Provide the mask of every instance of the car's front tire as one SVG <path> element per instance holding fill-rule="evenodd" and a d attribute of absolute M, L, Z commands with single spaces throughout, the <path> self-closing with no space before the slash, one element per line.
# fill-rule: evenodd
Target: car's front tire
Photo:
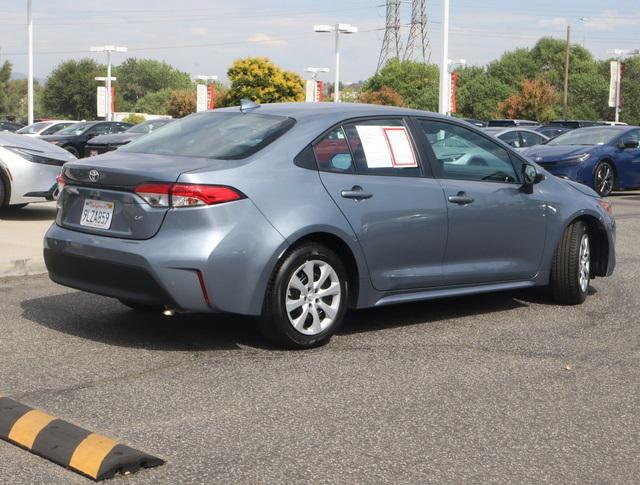
<path fill-rule="evenodd" d="M 566 228 L 556 250 L 552 264 L 550 280 L 550 288 L 553 299 L 558 303 L 570 305 L 575 305 L 583 303 L 588 295 L 591 261 L 591 243 L 586 225 L 578 220 Z"/>
<path fill-rule="evenodd" d="M 602 161 L 597 166 L 594 173 L 594 188 L 597 193 L 602 196 L 607 196 L 611 194 L 615 185 L 615 172 L 611 163 L 607 161 Z"/>
<path fill-rule="evenodd" d="M 278 345 L 286 348 L 301 349 L 316 347 L 325 344 L 341 325 L 347 307 L 348 297 L 347 273 L 341 260 L 335 253 L 325 246 L 317 243 L 306 243 L 290 251 L 277 267 L 268 286 L 262 315 L 260 319 L 260 327 L 265 337 Z"/>

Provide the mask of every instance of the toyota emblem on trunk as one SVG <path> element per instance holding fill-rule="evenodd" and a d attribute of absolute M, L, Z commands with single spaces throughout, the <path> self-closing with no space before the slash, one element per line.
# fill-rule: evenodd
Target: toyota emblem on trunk
<path fill-rule="evenodd" d="M 94 169 L 92 169 L 89 173 L 88 175 L 91 182 L 98 182 L 100 175 L 98 171 Z"/>

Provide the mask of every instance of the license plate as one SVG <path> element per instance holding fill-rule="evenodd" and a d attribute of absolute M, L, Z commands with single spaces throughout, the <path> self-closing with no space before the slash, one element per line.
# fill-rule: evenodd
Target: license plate
<path fill-rule="evenodd" d="M 101 201 L 89 199 L 84 202 L 83 212 L 81 216 L 80 225 L 95 228 L 107 230 L 110 228 L 112 219 L 114 204 L 113 202 Z"/>
<path fill-rule="evenodd" d="M 97 156 L 98 154 L 98 150 L 92 149 L 90 150 L 90 154 L 91 158 L 93 156 Z"/>

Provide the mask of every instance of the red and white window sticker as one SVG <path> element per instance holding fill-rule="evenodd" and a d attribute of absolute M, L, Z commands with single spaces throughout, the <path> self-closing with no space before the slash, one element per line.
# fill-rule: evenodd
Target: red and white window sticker
<path fill-rule="evenodd" d="M 408 133 L 406 128 L 401 126 L 384 126 L 356 125 L 356 127 L 365 155 L 368 168 L 394 168 L 417 167 L 417 161 L 410 140 Z"/>

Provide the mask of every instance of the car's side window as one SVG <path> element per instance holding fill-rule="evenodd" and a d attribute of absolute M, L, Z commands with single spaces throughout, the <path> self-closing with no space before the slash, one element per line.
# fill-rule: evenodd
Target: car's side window
<path fill-rule="evenodd" d="M 503 134 L 499 136 L 500 140 L 515 148 L 519 148 L 520 146 L 520 139 L 518 135 L 519 132 L 515 131 L 511 131 Z"/>
<path fill-rule="evenodd" d="M 536 134 L 526 131 L 520 131 L 521 141 L 521 147 L 529 147 L 540 144 L 544 139 L 544 138 Z"/>
<path fill-rule="evenodd" d="M 353 157 L 356 172 L 367 175 L 384 175 L 418 177 L 422 176 L 417 155 L 409 131 L 402 119 L 391 118 L 387 119 L 365 120 L 351 122 L 344 125 L 344 129 Z"/>
<path fill-rule="evenodd" d="M 110 125 L 102 124 L 95 126 L 88 132 L 88 134 L 97 135 L 109 134 L 111 133 L 111 129 Z"/>
<path fill-rule="evenodd" d="M 431 146 L 437 160 L 436 173 L 442 178 L 495 182 L 517 183 L 519 179 L 508 152 L 499 145 L 467 128 L 454 124 L 441 121 L 420 119 L 419 125 L 426 139 Z"/>
<path fill-rule="evenodd" d="M 314 144 L 313 148 L 319 170 L 338 172 L 353 172 L 354 168 L 351 152 L 342 127 L 336 127 L 326 134 L 321 140 Z"/>
<path fill-rule="evenodd" d="M 127 130 L 127 129 L 131 127 L 127 125 L 117 124 L 118 125 L 113 125 L 112 130 L 113 133 L 119 133 Z"/>

